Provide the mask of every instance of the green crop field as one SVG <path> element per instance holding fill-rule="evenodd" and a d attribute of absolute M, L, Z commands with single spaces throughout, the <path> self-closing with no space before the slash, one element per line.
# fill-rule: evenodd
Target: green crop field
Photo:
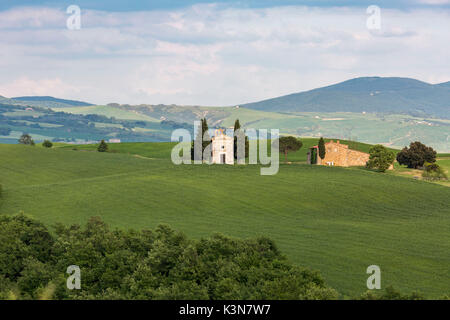
<path fill-rule="evenodd" d="M 119 119 L 129 120 L 152 121 L 159 121 L 159 119 L 155 119 L 151 117 L 142 114 L 111 107 L 107 106 L 82 106 L 84 107 L 57 108 L 53 108 L 54 111 L 85 115 L 92 114 L 102 115 L 108 117 L 113 117 Z"/>
<path fill-rule="evenodd" d="M 438 297 L 450 293 L 450 188 L 440 185 L 389 174 L 381 174 L 358 168 L 332 168 L 295 163 L 281 166 L 278 174 L 273 176 L 260 176 L 259 165 L 236 166 L 212 165 L 173 165 L 169 158 L 172 143 L 131 143 L 127 144 L 110 144 L 111 153 L 92 152 L 95 146 L 59 146 L 51 149 L 18 145 L 0 145 L 0 183 L 3 187 L 3 194 L 0 200 L 0 213 L 10 215 L 21 211 L 50 225 L 59 222 L 67 224 L 85 223 L 90 216 L 100 216 L 112 226 L 120 228 L 152 228 L 163 222 L 196 238 L 219 232 L 236 237 L 245 238 L 261 235 L 274 239 L 282 251 L 295 263 L 319 270 L 329 284 L 346 296 L 358 295 L 366 290 L 366 268 L 373 264 L 380 266 L 382 274 L 382 288 L 391 285 L 406 293 L 417 289 L 431 297 Z M 317 139 L 305 140 L 303 148 L 298 153 L 290 155 L 290 162 L 304 162 L 307 147 L 316 143 Z M 365 144 L 355 145 L 355 148 L 368 148 Z"/>
<path fill-rule="evenodd" d="M 165 142 L 159 143 L 152 143 L 138 142 L 136 143 L 127 143 L 109 144 L 109 150 L 114 153 L 124 153 L 142 156 L 152 158 L 170 159 L 172 148 L 178 143 L 169 143 Z M 300 138 L 303 144 L 302 148 L 297 152 L 288 154 L 288 162 L 301 162 L 306 163 L 307 153 L 310 148 L 318 144 L 318 138 Z M 349 145 L 349 148 L 367 153 L 372 145 L 353 141 L 344 140 L 340 140 L 340 143 Z M 73 149 L 75 148 L 79 150 L 90 151 L 96 150 L 97 145 L 88 144 L 86 145 L 74 145 L 62 144 L 57 147 L 68 149 Z M 284 162 L 284 154 L 280 154 L 280 161 Z M 324 138 L 325 143 L 333 139 Z M 399 150 L 389 149 L 395 152 Z M 270 143 L 268 149 L 270 154 Z"/>

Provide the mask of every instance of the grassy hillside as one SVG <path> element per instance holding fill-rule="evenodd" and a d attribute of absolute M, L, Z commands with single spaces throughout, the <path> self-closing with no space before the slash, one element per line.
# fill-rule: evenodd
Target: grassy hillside
<path fill-rule="evenodd" d="M 127 143 L 109 144 L 109 151 L 115 153 L 123 153 L 137 155 L 144 157 L 163 159 L 170 159 L 172 148 L 178 143 L 148 143 L 138 142 L 136 143 Z M 302 148 L 297 152 L 288 154 L 288 162 L 306 162 L 308 149 L 318 144 L 318 139 L 314 138 L 300 138 L 303 144 Z M 348 145 L 352 149 L 364 152 L 368 152 L 371 146 L 372 145 L 353 141 L 344 140 L 340 140 L 341 143 Z M 84 150 L 87 151 L 96 151 L 98 144 L 80 145 L 75 145 L 59 144 L 59 148 Z M 284 162 L 284 154 L 280 154 L 280 160 Z M 331 139 L 324 138 L 326 142 L 330 141 Z M 391 149 L 392 151 L 396 152 L 399 150 Z M 268 146 L 270 152 L 270 143 Z"/>
<path fill-rule="evenodd" d="M 395 148 L 400 148 L 414 141 L 420 141 L 442 152 L 450 151 L 449 139 L 450 135 L 450 120 L 426 117 L 414 117 L 410 115 L 352 112 L 291 112 L 287 113 L 262 111 L 245 108 L 225 107 L 207 107 L 164 105 L 140 105 L 136 106 L 112 104 L 105 106 L 100 106 L 73 108 L 63 108 L 55 110 L 80 114 L 96 114 L 119 119 L 126 119 L 156 121 L 163 119 L 188 124 L 192 127 L 194 122 L 206 116 L 210 128 L 217 127 L 233 127 L 235 120 L 239 119 L 243 128 L 267 129 L 275 128 L 279 129 L 281 133 L 306 137 L 317 137 L 324 136 L 355 140 L 371 144 L 382 143 Z"/>
<path fill-rule="evenodd" d="M 112 107 L 106 106 L 97 105 L 95 106 L 86 106 L 66 108 L 52 108 L 53 110 L 58 111 L 67 112 L 69 113 L 86 115 L 93 114 L 101 115 L 105 116 L 109 118 L 113 117 L 117 119 L 131 120 L 150 121 L 158 121 L 160 120 L 144 115 L 144 114 Z"/>
<path fill-rule="evenodd" d="M 194 237 L 202 237 L 216 231 L 233 236 L 244 238 L 264 235 L 274 239 L 285 253 L 296 263 L 320 270 L 330 285 L 347 295 L 356 295 L 366 290 L 366 267 L 372 264 L 380 265 L 382 272 L 382 287 L 393 285 L 402 290 L 419 290 L 434 297 L 450 292 L 448 278 L 450 262 L 450 210 L 449 205 L 450 188 L 387 174 L 380 174 L 358 169 L 331 168 L 298 164 L 281 166 L 276 176 L 260 176 L 258 166 L 185 165 L 176 167 L 164 156 L 171 147 L 164 144 L 111 145 L 113 149 L 142 154 L 145 158 L 123 153 L 101 153 L 59 148 L 48 149 L 15 145 L 0 145 L 0 179 L 4 192 L 0 207 L 0 214 L 13 214 L 22 211 L 51 225 L 56 222 L 71 223 L 85 223 L 90 216 L 98 215 L 113 226 L 121 228 L 152 228 L 161 223 L 166 223 Z"/>
<path fill-rule="evenodd" d="M 193 126 L 167 121 L 157 121 L 150 117 L 137 115 L 130 111 L 124 111 L 120 109 L 114 110 L 101 106 L 79 107 L 54 109 L 35 107 L 31 108 L 10 104 L 0 104 L 0 141 L 8 143 L 17 143 L 18 138 L 24 133 L 29 133 L 36 142 L 46 139 L 55 141 L 78 142 L 107 140 L 113 138 L 123 141 L 168 141 L 174 129 L 182 127 L 190 130 Z M 64 112 L 71 109 L 71 112 Z"/>
<path fill-rule="evenodd" d="M 49 96 L 25 96 L 21 97 L 15 97 L 10 99 L 21 105 L 30 106 L 49 108 L 66 107 L 92 106 L 92 104 L 85 102 L 73 100 L 62 99 L 56 98 Z"/>

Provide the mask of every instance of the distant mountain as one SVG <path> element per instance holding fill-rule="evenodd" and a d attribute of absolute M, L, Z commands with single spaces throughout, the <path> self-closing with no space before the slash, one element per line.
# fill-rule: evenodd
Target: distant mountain
<path fill-rule="evenodd" d="M 363 77 L 353 79 L 336 84 L 304 92 L 296 93 L 280 97 L 242 105 L 247 108 L 258 110 L 277 112 L 372 112 L 407 113 L 414 115 L 432 115 L 446 118 L 450 118 L 450 82 L 434 85 L 413 79 L 392 77 L 387 78 L 381 77 Z"/>
<path fill-rule="evenodd" d="M 27 105 L 39 107 L 57 108 L 68 107 L 93 106 L 93 104 L 85 102 L 79 101 L 62 99 L 56 98 L 49 96 L 24 96 L 22 97 L 15 97 L 10 99 L 22 105 Z"/>
<path fill-rule="evenodd" d="M 442 87 L 446 87 L 450 88 L 450 81 L 448 82 L 443 83 L 436 85 Z"/>

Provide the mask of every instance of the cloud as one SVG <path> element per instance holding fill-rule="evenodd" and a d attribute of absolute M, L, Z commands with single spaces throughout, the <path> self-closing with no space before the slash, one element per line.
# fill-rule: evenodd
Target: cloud
<path fill-rule="evenodd" d="M 418 0 L 417 2 L 421 4 L 430 5 L 445 5 L 450 4 L 450 0 Z"/>
<path fill-rule="evenodd" d="M 309 89 L 354 77 L 371 75 L 415 77 L 425 81 L 450 81 L 450 70 L 446 68 L 450 49 L 448 42 L 450 26 L 449 11 L 444 9 L 418 9 L 407 11 L 381 8 L 381 30 L 374 32 L 366 28 L 367 11 L 360 8 L 315 8 L 300 6 L 276 7 L 253 9 L 214 4 L 207 4 L 172 10 L 158 10 L 138 12 L 114 12 L 82 10 L 82 30 L 66 30 L 66 11 L 49 8 L 19 8 L 0 12 L 0 69 L 0 94 L 10 96 L 39 93 L 101 103 L 115 102 L 130 103 L 166 103 L 212 105 L 231 105 L 254 101 Z"/>
<path fill-rule="evenodd" d="M 68 84 L 64 82 L 59 78 L 49 79 L 42 79 L 36 80 L 30 79 L 26 77 L 21 77 L 9 83 L 4 83 L 0 84 L 0 93 L 5 96 L 6 94 L 8 97 L 21 96 L 50 96 L 48 95 L 61 96 L 70 95 L 79 93 L 80 90 L 76 87 Z"/>

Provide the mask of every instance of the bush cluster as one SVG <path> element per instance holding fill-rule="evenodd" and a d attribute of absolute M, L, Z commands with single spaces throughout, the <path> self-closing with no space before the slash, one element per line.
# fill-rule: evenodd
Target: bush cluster
<path fill-rule="evenodd" d="M 0 299 L 333 299 L 337 298 L 337 292 L 327 286 L 317 272 L 295 266 L 282 255 L 272 241 L 266 238 L 247 240 L 232 239 L 219 234 L 200 240 L 190 240 L 184 234 L 162 225 L 153 230 L 132 231 L 110 230 L 107 225 L 98 218 L 91 218 L 84 228 L 77 225 L 68 226 L 56 225 L 54 233 L 50 233 L 44 225 L 23 215 L 0 218 Z M 78 265 L 81 271 L 81 290 L 69 290 L 66 285 L 67 277 L 66 270 L 69 265 Z"/>

